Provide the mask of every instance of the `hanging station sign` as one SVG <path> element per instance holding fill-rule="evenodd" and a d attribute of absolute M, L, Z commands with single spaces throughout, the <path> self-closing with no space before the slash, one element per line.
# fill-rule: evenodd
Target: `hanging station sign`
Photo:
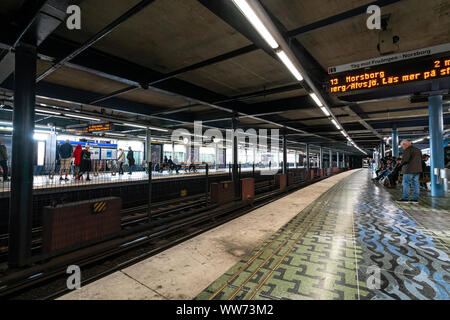
<path fill-rule="evenodd" d="M 338 66 L 329 67 L 327 72 L 331 75 L 343 72 L 352 71 L 364 68 L 369 68 L 385 64 L 396 63 L 412 59 L 421 58 L 445 53 L 450 51 L 450 42 L 445 44 L 439 45 L 415 50 L 383 56 L 357 62 L 355 62 Z"/>
<path fill-rule="evenodd" d="M 104 124 L 100 124 L 88 125 L 88 126 L 83 128 L 83 131 L 86 132 L 94 132 L 107 131 L 111 131 L 112 129 L 112 125 L 109 123 L 102 123 Z"/>

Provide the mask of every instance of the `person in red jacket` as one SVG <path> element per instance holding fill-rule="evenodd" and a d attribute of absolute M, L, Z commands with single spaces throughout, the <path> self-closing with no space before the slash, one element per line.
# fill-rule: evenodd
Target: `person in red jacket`
<path fill-rule="evenodd" d="M 75 180 L 79 180 L 79 176 L 78 178 L 80 168 L 81 158 L 82 149 L 81 145 L 77 145 L 74 151 L 73 155 L 74 159 L 75 171 Z"/>

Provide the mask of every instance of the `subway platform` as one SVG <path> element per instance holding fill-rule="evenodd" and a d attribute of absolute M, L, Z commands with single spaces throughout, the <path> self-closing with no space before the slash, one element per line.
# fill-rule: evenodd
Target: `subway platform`
<path fill-rule="evenodd" d="M 361 169 L 343 173 L 314 184 L 159 254 L 74 291 L 60 299 L 217 299 L 221 300 L 234 299 L 238 300 L 257 299 L 269 300 L 290 299 L 298 300 L 307 299 L 449 299 L 450 284 L 450 239 L 449 198 L 430 199 L 427 194 L 422 194 L 419 205 L 394 203 L 399 191 L 388 190 L 371 182 L 369 170 Z"/>

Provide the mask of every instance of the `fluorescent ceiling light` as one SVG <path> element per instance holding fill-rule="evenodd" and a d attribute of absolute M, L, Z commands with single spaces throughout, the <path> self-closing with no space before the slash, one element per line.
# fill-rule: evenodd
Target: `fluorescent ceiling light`
<path fill-rule="evenodd" d="M 140 124 L 123 123 L 123 125 L 133 127 L 144 129 L 148 129 L 156 131 L 166 132 L 170 131 L 169 130 L 161 128 L 154 127 L 150 126 L 138 125 Z"/>
<path fill-rule="evenodd" d="M 36 108 L 35 110 L 39 112 L 45 113 L 47 114 L 58 115 L 62 114 L 59 112 L 49 111 L 42 109 Z"/>
<path fill-rule="evenodd" d="M 12 122 L 2 122 L 4 121 L 0 122 L 0 125 L 12 125 Z"/>
<path fill-rule="evenodd" d="M 333 119 L 331 121 L 335 126 L 339 131 L 341 128 L 337 122 Z"/>
<path fill-rule="evenodd" d="M 282 51 L 278 51 L 277 54 L 280 59 L 294 76 L 298 81 L 302 81 L 303 79 L 303 77 L 297 69 L 292 62 L 288 57 L 285 52 L 281 50 Z"/>
<path fill-rule="evenodd" d="M 148 128 L 151 130 L 164 132 L 168 132 L 169 130 L 161 128 L 151 127 Z"/>
<path fill-rule="evenodd" d="M 140 125 L 128 123 L 122 123 L 127 126 L 139 128 L 143 129 L 147 129 L 147 126 Z"/>
<path fill-rule="evenodd" d="M 328 111 L 325 107 L 321 107 L 322 112 L 327 116 L 330 116 L 330 113 Z"/>
<path fill-rule="evenodd" d="M 278 49 L 279 45 L 262 22 L 255 12 L 250 6 L 246 0 L 232 0 L 235 4 L 244 15 L 263 38 L 269 45 L 273 49 Z"/>
<path fill-rule="evenodd" d="M 39 130 L 34 130 L 34 133 L 43 134 L 49 134 L 53 133 L 51 131 Z"/>
<path fill-rule="evenodd" d="M 347 135 L 343 130 L 341 131 L 340 131 L 342 135 L 345 135 L 343 136 L 347 137 Z"/>
<path fill-rule="evenodd" d="M 115 133 L 106 133 L 107 135 L 118 136 L 127 136 L 125 134 Z"/>
<path fill-rule="evenodd" d="M 71 114 L 65 114 L 65 116 L 69 117 L 82 119 L 87 120 L 95 121 L 99 121 L 101 120 L 97 118 L 93 118 L 84 116 L 75 115 Z"/>
<path fill-rule="evenodd" d="M 3 131 L 11 131 L 14 129 L 11 127 L 0 127 L 0 130 Z"/>
<path fill-rule="evenodd" d="M 319 98 L 318 97 L 315 93 L 311 93 L 310 96 L 315 102 L 319 107 L 323 107 L 323 105 Z"/>

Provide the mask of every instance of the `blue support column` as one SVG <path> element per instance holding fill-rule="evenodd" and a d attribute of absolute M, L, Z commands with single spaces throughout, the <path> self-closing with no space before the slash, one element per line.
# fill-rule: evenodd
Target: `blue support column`
<path fill-rule="evenodd" d="M 398 158 L 399 156 L 399 149 L 398 147 L 399 145 L 398 129 L 395 125 L 392 130 L 392 156 Z"/>
<path fill-rule="evenodd" d="M 340 167 L 339 152 L 335 153 L 337 154 L 337 168 L 341 168 Z"/>
<path fill-rule="evenodd" d="M 443 116 L 442 95 L 429 95 L 429 124 L 431 156 L 431 195 L 434 197 L 445 197 L 445 192 L 444 185 L 438 183 L 438 177 L 434 173 L 434 168 L 444 168 L 444 157 L 443 134 Z"/>

